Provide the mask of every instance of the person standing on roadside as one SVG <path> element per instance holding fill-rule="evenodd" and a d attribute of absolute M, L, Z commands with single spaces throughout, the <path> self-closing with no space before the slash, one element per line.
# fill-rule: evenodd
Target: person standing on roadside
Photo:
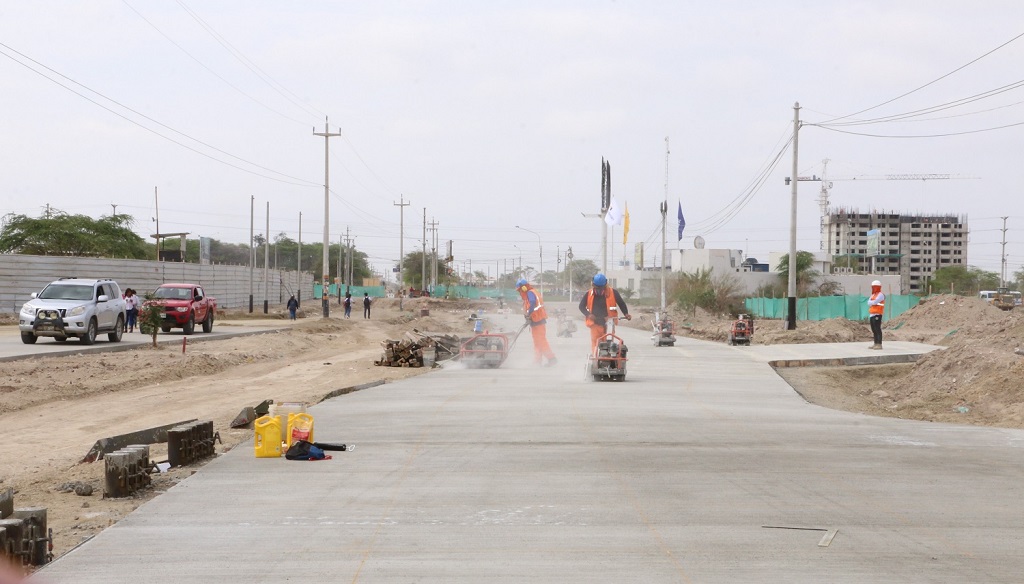
<path fill-rule="evenodd" d="M 368 295 L 368 293 L 364 292 L 363 306 L 364 308 L 364 319 L 370 319 L 370 311 L 372 300 Z"/>
<path fill-rule="evenodd" d="M 296 315 L 299 304 L 295 296 L 291 295 L 287 303 L 287 306 L 289 313 L 290 320 L 296 320 Z"/>
<path fill-rule="evenodd" d="M 350 292 L 346 292 L 346 294 L 343 302 L 344 308 L 344 318 L 348 319 L 350 317 L 352 305 L 352 298 Z"/>
<path fill-rule="evenodd" d="M 590 327 L 591 337 L 591 350 L 593 354 L 601 337 L 607 333 L 606 323 L 609 318 L 616 324 L 619 318 L 631 319 L 626 304 L 617 290 L 607 286 L 607 278 L 603 273 L 599 273 L 593 277 L 593 287 L 584 295 L 579 304 L 579 309 L 586 319 L 586 326 Z"/>
<path fill-rule="evenodd" d="M 139 310 L 140 301 L 134 289 L 127 288 L 124 297 L 126 309 L 126 320 L 123 332 L 133 332 L 136 324 Z"/>
<path fill-rule="evenodd" d="M 534 364 L 539 365 L 554 366 L 557 360 L 546 338 L 546 312 L 541 294 L 525 279 L 520 278 L 516 284 L 517 288 L 523 301 L 523 306 L 526 322 L 530 326 L 534 349 Z M 543 359 L 547 360 L 545 364 Z"/>
<path fill-rule="evenodd" d="M 873 336 L 874 344 L 867 348 L 878 350 L 882 350 L 882 333 L 881 324 L 884 313 L 885 301 L 885 296 L 881 289 L 881 281 L 875 280 L 871 284 L 871 289 L 872 293 L 868 299 L 869 319 L 870 326 Z"/>

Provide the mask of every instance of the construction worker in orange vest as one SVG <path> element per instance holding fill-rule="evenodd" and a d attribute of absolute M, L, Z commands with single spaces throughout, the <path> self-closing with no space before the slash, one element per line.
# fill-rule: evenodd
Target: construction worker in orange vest
<path fill-rule="evenodd" d="M 552 366 L 556 364 L 557 360 L 546 338 L 546 322 L 547 316 L 541 294 L 525 279 L 521 278 L 517 281 L 516 286 L 522 298 L 525 318 L 530 327 L 534 348 L 534 363 L 541 366 L 546 358 L 546 366 Z"/>
<path fill-rule="evenodd" d="M 586 325 L 590 328 L 591 336 L 591 349 L 593 354 L 601 337 L 607 333 L 606 322 L 611 318 L 616 324 L 619 318 L 631 319 L 626 304 L 617 290 L 607 286 L 607 278 L 603 273 L 599 273 L 593 277 L 593 287 L 584 295 L 579 304 L 579 308 L 586 319 Z"/>
<path fill-rule="evenodd" d="M 871 289 L 872 293 L 868 299 L 869 315 L 869 322 L 873 334 L 874 344 L 868 349 L 882 350 L 882 335 L 881 324 L 884 312 L 885 302 L 885 296 L 881 289 L 881 281 L 875 280 L 871 284 Z"/>

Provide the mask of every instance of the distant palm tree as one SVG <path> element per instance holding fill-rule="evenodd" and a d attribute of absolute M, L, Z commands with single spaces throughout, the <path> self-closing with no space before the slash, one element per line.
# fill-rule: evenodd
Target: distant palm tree
<path fill-rule="evenodd" d="M 797 295 L 805 295 L 810 287 L 821 274 L 812 268 L 814 260 L 814 256 L 811 252 L 801 251 L 797 251 L 796 272 Z M 780 279 L 784 286 L 788 286 L 789 270 L 789 254 L 785 254 L 780 259 L 777 270 L 780 275 Z"/>

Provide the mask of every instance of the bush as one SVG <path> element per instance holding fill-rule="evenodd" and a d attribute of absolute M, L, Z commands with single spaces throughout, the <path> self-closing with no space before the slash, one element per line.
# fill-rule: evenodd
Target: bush
<path fill-rule="evenodd" d="M 701 269 L 692 273 L 684 273 L 674 285 L 670 296 L 681 309 L 692 312 L 698 307 L 715 314 L 735 314 L 743 312 L 743 299 L 738 281 L 730 275 L 724 276 L 713 276 L 712 270 Z"/>

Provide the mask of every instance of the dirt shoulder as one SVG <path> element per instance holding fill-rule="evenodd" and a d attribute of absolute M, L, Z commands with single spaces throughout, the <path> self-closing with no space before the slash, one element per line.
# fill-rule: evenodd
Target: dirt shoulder
<path fill-rule="evenodd" d="M 195 467 L 183 467 L 155 476 L 153 486 L 128 499 L 102 499 L 103 463 L 78 463 L 99 438 L 195 418 L 212 420 L 224 444 L 216 446 L 219 453 L 251 439 L 252 431 L 231 429 L 229 425 L 242 408 L 266 400 L 315 403 L 331 391 L 379 380 L 390 381 L 424 373 L 426 369 L 379 367 L 372 363 L 381 357 L 381 340 L 402 338 L 414 328 L 424 331 L 469 333 L 468 316 L 473 309 L 472 303 L 406 299 L 400 312 L 397 303 L 384 299 L 376 301 L 370 318 L 343 319 L 339 309 L 327 321 L 317 316 L 291 322 L 278 316 L 222 314 L 216 326 L 229 327 L 235 322 L 249 325 L 262 321 L 287 328 L 279 332 L 192 344 L 184 356 L 177 347 L 144 348 L 123 352 L 35 358 L 4 363 L 0 376 L 0 424 L 6 438 L 0 446 L 0 489 L 14 487 L 16 507 L 45 507 L 54 536 L 54 555 L 59 555 L 108 526 L 191 473 Z M 76 481 L 92 486 L 92 496 L 78 496 L 61 488 Z M 167 457 L 161 444 L 151 450 L 155 461 Z M 425 307 L 430 316 L 420 316 Z"/>

